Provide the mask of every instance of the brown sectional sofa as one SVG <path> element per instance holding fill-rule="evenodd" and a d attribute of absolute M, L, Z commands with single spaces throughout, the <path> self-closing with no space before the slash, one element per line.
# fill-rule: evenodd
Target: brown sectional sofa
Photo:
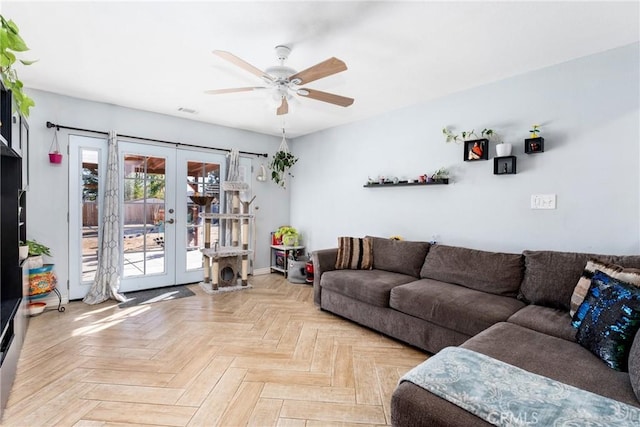
<path fill-rule="evenodd" d="M 635 342 L 629 364 L 630 373 L 615 371 L 575 341 L 576 330 L 571 326 L 571 318 L 568 313 L 571 296 L 588 260 L 593 257 L 626 267 L 640 268 L 640 256 L 616 256 L 548 251 L 525 251 L 521 254 L 508 254 L 420 242 L 397 241 L 373 237 L 373 270 L 335 270 L 337 248 L 314 251 L 314 302 L 322 309 L 336 314 L 432 353 L 449 346 L 462 346 L 534 373 L 639 407 L 640 403 L 634 391 L 640 392 L 640 337 Z M 409 382 L 402 382 L 395 391 L 391 401 L 393 425 L 401 426 L 461 426 L 488 425 L 485 421 Z"/>

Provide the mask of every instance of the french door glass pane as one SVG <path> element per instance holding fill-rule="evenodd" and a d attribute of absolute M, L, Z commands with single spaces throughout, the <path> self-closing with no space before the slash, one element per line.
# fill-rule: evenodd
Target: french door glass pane
<path fill-rule="evenodd" d="M 164 228 L 165 224 L 165 185 L 166 163 L 165 158 L 131 154 L 124 154 L 124 207 L 123 246 L 124 262 L 123 277 L 140 276 L 165 272 Z"/>
<path fill-rule="evenodd" d="M 99 150 L 82 148 L 81 152 L 82 166 L 81 170 L 82 178 L 82 236 L 81 240 L 82 268 L 82 282 L 94 281 L 97 266 L 98 250 L 99 216 L 99 164 L 98 160 L 99 154 Z"/>
<path fill-rule="evenodd" d="M 202 255 L 199 249 L 204 247 L 204 222 L 201 215 L 206 212 L 205 207 L 194 203 L 189 196 L 206 196 L 213 197 L 210 208 L 209 213 L 215 213 L 219 212 L 220 195 L 220 165 L 216 163 L 211 163 L 192 161 L 187 161 L 186 202 L 187 206 L 187 220 L 185 237 L 186 253 L 186 264 L 187 270 L 202 269 Z M 212 227 L 211 234 L 211 242 L 218 241 L 218 227 Z M 214 220 L 214 224 L 217 224 L 217 220 Z"/>

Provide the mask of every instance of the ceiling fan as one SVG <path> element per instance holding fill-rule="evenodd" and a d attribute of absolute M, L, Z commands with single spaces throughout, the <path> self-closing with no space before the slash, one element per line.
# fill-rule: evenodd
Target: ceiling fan
<path fill-rule="evenodd" d="M 266 86 L 246 87 L 211 90 L 204 91 L 208 94 L 221 94 L 270 89 L 274 97 L 279 103 L 276 114 L 283 115 L 288 113 L 288 101 L 293 94 L 344 107 L 347 107 L 354 103 L 354 99 L 322 91 L 299 87 L 314 81 L 346 70 L 348 66 L 342 61 L 334 57 L 330 58 L 311 67 L 299 72 L 289 67 L 284 65 L 291 51 L 288 46 L 278 45 L 275 49 L 280 65 L 272 66 L 263 71 L 227 51 L 213 50 L 214 54 L 255 75 L 263 80 Z"/>

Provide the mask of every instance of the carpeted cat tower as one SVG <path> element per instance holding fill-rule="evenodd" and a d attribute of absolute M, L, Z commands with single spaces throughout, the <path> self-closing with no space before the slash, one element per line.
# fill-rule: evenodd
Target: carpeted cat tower
<path fill-rule="evenodd" d="M 226 213 L 208 213 L 203 215 L 205 219 L 205 239 L 203 253 L 205 273 L 202 285 L 206 291 L 225 291 L 248 288 L 249 257 L 252 251 L 249 247 L 250 234 L 252 230 L 251 223 L 253 215 L 249 213 L 249 207 L 255 198 L 245 202 L 241 201 L 241 193 L 249 191 L 249 185 L 240 179 L 238 167 L 239 163 L 239 156 L 238 151 L 234 149 L 229 155 L 227 180 L 221 184 L 221 190 L 225 192 Z M 215 241 L 212 246 L 210 239 L 213 219 L 218 219 L 220 241 Z"/>

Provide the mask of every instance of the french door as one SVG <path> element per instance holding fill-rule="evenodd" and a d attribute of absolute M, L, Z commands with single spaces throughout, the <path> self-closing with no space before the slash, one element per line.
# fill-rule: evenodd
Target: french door
<path fill-rule="evenodd" d="M 215 197 L 209 212 L 216 212 L 224 202 L 220 189 L 220 179 L 225 176 L 225 156 L 207 151 L 186 150 L 119 140 L 120 197 L 122 277 L 120 291 L 126 292 L 201 281 L 203 277 L 202 256 L 199 250 L 204 245 L 204 233 L 202 215 L 204 208 L 193 203 L 188 196 L 196 194 Z M 70 208 L 69 212 L 70 244 L 70 274 L 69 299 L 82 299 L 94 281 L 97 268 L 102 206 L 106 168 L 107 144 L 105 139 L 71 135 L 70 140 Z M 218 230 L 214 226 L 212 242 Z"/>

